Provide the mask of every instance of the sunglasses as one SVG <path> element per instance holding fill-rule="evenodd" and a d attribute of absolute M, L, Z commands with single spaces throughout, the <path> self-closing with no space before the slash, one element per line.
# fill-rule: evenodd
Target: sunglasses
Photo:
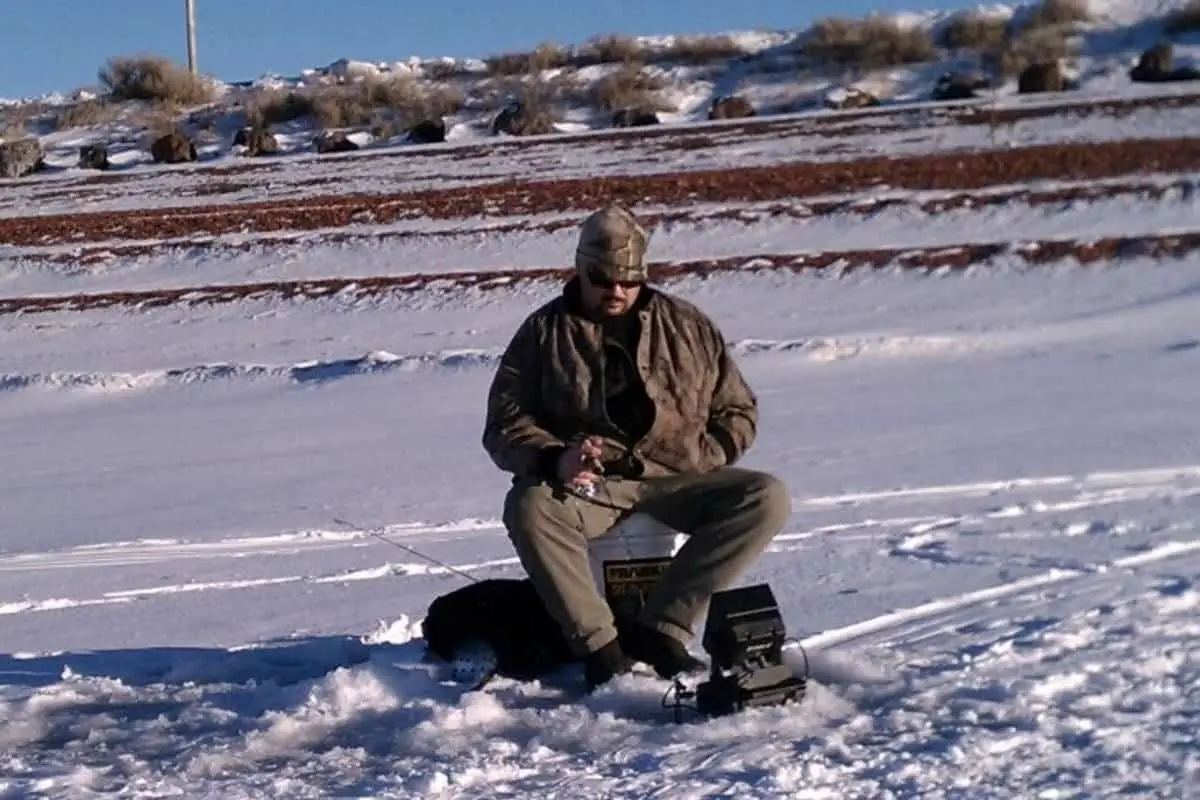
<path fill-rule="evenodd" d="M 611 290 L 618 287 L 625 289 L 632 289 L 637 288 L 643 285 L 645 281 L 613 281 L 601 273 L 597 272 L 587 272 L 587 281 L 597 288 L 604 290 Z"/>

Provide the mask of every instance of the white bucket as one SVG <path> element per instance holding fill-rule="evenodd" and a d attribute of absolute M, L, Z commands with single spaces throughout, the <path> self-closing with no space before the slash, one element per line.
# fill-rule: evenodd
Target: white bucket
<path fill-rule="evenodd" d="M 631 614 L 636 612 L 645 596 L 687 537 L 646 514 L 634 513 L 599 537 L 589 540 L 589 561 L 596 585 L 618 614 Z"/>

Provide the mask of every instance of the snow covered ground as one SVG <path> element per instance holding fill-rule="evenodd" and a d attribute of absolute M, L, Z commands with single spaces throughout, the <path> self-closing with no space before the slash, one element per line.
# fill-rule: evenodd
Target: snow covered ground
<path fill-rule="evenodd" d="M 645 676 L 628 677 L 581 703 L 563 703 L 561 682 L 532 686 L 503 682 L 477 694 L 433 684 L 419 663 L 418 623 L 429 601 L 461 580 L 334 518 L 343 517 L 479 576 L 519 574 L 497 516 L 505 482 L 478 446 L 483 399 L 494 358 L 523 314 L 558 290 L 552 284 L 348 303 L 337 299 L 0 317 L 0 509 L 0 797 L 662 797 L 1187 797 L 1200 783 L 1200 754 L 1194 743 L 1200 670 L 1200 440 L 1197 428 L 1200 259 L 919 275 L 898 271 L 811 275 L 752 274 L 681 280 L 670 287 L 708 308 L 734 344 L 762 403 L 762 436 L 746 463 L 777 472 L 793 491 L 793 520 L 746 580 L 770 580 L 790 631 L 806 648 L 815 676 L 805 705 L 676 725 L 659 703 L 665 686 Z"/>

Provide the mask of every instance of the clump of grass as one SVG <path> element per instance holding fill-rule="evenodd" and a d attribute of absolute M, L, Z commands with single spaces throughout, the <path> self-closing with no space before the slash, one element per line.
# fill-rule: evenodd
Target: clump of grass
<path fill-rule="evenodd" d="M 485 59 L 489 74 L 499 76 L 535 73 L 567 66 L 570 61 L 570 54 L 566 47 L 546 41 L 529 53 L 511 53 L 494 56 Z"/>
<path fill-rule="evenodd" d="M 664 47 L 652 47 L 639 42 L 636 38 L 619 34 L 607 34 L 589 40 L 574 49 L 551 42 L 543 43 L 531 52 L 518 52 L 498 54 L 484 59 L 489 75 L 496 77 L 527 75 L 565 67 L 578 68 L 608 64 L 641 64 L 673 62 L 695 65 L 744 55 L 746 51 L 727 35 L 702 35 L 677 37 Z"/>
<path fill-rule="evenodd" d="M 572 56 L 571 63 L 575 66 L 585 66 L 598 64 L 627 63 L 644 61 L 645 49 L 638 41 L 631 37 L 618 34 L 608 34 L 588 41 Z"/>
<path fill-rule="evenodd" d="M 647 63 L 654 62 L 669 61 L 695 65 L 746 55 L 746 50 L 738 44 L 728 35 L 699 35 L 676 37 L 668 47 L 642 54 Z"/>
<path fill-rule="evenodd" d="M 278 124 L 286 124 L 314 113 L 312 92 L 293 90 L 267 89 L 258 91 L 249 97 L 246 103 L 246 110 L 248 121 L 254 127 L 267 127 Z"/>
<path fill-rule="evenodd" d="M 627 108 L 634 108 L 648 110 L 671 110 L 669 105 L 658 95 L 668 86 L 662 77 L 648 72 L 638 64 L 624 64 L 597 81 L 593 88 L 591 104 L 607 111 L 614 111 Z"/>
<path fill-rule="evenodd" d="M 1031 65 L 1057 62 L 1075 55 L 1065 31 L 1057 27 L 1046 27 L 1042 28 L 1025 29 L 983 54 L 983 61 L 988 70 L 1001 77 L 1012 77 Z"/>
<path fill-rule="evenodd" d="M 193 73 L 184 66 L 164 57 L 151 55 L 111 58 L 99 72 L 99 78 L 111 98 L 118 101 L 135 100 L 169 103 L 182 106 L 199 105 L 211 102 L 215 99 L 216 91 L 212 82 Z"/>
<path fill-rule="evenodd" d="M 894 20 L 879 16 L 874 16 L 859 20 L 831 17 L 818 20 L 811 28 L 801 47 L 802 55 L 811 62 L 829 69 L 855 69 L 863 71 L 929 61 L 934 58 L 935 52 L 931 34 L 925 28 L 904 26 Z"/>
<path fill-rule="evenodd" d="M 513 135 L 539 135 L 553 132 L 559 115 L 554 101 L 557 89 L 549 82 L 538 80 L 532 80 L 522 84 L 512 99 L 515 103 L 507 103 L 492 123 L 493 131 L 504 131 Z"/>
<path fill-rule="evenodd" d="M 1023 26 L 1023 30 L 1027 31 L 1037 29 L 1069 25 L 1089 21 L 1091 17 L 1085 0 L 1042 0 L 1041 4 L 1034 8 Z"/>
<path fill-rule="evenodd" d="M 28 126 L 46 113 L 46 107 L 42 102 L 28 102 L 0 105 L 0 139 L 22 138 L 28 133 Z"/>
<path fill-rule="evenodd" d="M 950 50 L 970 49 L 981 50 L 995 49 L 1003 44 L 1008 34 L 1008 19 L 973 11 L 956 14 L 938 31 L 937 45 Z"/>
<path fill-rule="evenodd" d="M 410 76 L 391 78 L 373 78 L 352 83 L 293 90 L 265 90 L 254 95 L 247 103 L 247 118 L 251 125 L 261 127 L 287 123 L 310 115 L 323 128 L 359 127 L 377 124 L 382 116 L 390 115 L 407 126 L 422 120 L 454 113 L 462 107 L 465 98 L 461 90 L 450 84 L 439 84 L 428 88 Z"/>
<path fill-rule="evenodd" d="M 117 119 L 120 113 L 120 108 L 118 104 L 104 98 L 97 98 L 70 104 L 54 114 L 53 122 L 55 130 L 65 130 L 88 127 L 104 124 Z"/>

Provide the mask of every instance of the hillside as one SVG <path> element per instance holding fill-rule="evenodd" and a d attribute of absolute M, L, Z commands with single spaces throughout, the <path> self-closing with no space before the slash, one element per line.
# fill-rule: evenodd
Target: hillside
<path fill-rule="evenodd" d="M 467 60 L 412 58 L 382 65 L 346 59 L 290 77 L 270 75 L 251 81 L 224 82 L 210 77 L 194 78 L 182 66 L 158 57 L 116 56 L 104 69 L 106 85 L 0 107 L 0 125 L 11 139 L 30 134 L 39 138 L 50 172 L 76 169 L 84 146 L 104 145 L 111 169 L 153 163 L 152 141 L 175 129 L 191 142 L 170 157 L 211 162 L 246 154 L 312 153 L 317 133 L 340 134 L 328 147 L 386 150 L 416 142 L 478 140 L 495 135 L 497 117 L 515 102 L 523 111 L 505 123 L 505 136 L 575 132 L 657 122 L 668 125 L 706 120 L 716 108 L 720 116 L 814 114 L 871 105 L 926 108 L 931 99 L 1010 105 L 1020 90 L 1020 74 L 1029 67 L 1052 66 L 1055 74 L 1030 81 L 1045 90 L 1067 89 L 1072 100 L 1196 91 L 1200 6 L 1173 1 L 1047 0 L 1034 5 L 977 7 L 953 12 L 824 19 L 805 30 L 735 32 L 721 36 L 642 37 L 610 34 L 573 46 L 548 43 L 534 51 Z M 1174 50 L 1158 74 L 1133 82 L 1129 74 L 1144 51 L 1165 42 Z M 270 134 L 270 140 L 239 140 L 236 133 L 249 125 Z"/>

